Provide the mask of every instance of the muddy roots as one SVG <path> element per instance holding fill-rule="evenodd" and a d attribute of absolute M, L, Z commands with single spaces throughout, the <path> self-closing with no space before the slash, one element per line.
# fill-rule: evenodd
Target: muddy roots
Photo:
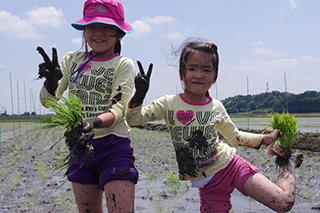
<path fill-rule="evenodd" d="M 94 135 L 93 131 L 88 133 L 83 133 L 82 129 L 83 129 L 81 124 L 80 126 L 76 127 L 73 129 L 65 132 L 66 143 L 70 149 L 70 153 L 68 157 L 72 157 L 75 161 L 79 159 L 80 157 L 84 157 L 84 163 L 88 162 L 92 158 L 94 153 L 94 149 L 92 145 L 90 145 L 90 141 L 91 141 Z"/>
<path fill-rule="evenodd" d="M 289 158 L 290 158 L 292 154 L 292 150 L 290 148 L 286 148 L 276 145 L 270 145 L 268 148 L 268 154 L 273 155 L 271 156 L 276 156 L 275 162 L 276 166 L 282 168 L 283 166 L 288 164 Z"/>

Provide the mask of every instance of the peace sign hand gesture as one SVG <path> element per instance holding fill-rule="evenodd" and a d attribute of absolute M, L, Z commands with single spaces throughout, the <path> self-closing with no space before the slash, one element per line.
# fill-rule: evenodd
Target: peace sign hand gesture
<path fill-rule="evenodd" d="M 58 81 L 62 78 L 63 75 L 59 66 L 57 52 L 56 48 L 52 47 L 52 60 L 50 60 L 50 59 L 42 47 L 38 46 L 40 47 L 37 47 L 37 50 L 44 60 L 44 63 L 39 64 L 38 79 L 44 78 L 46 79 L 44 83 L 45 86 L 50 94 L 55 95 L 55 89 L 56 91 L 58 85 Z"/>
<path fill-rule="evenodd" d="M 135 85 L 136 91 L 129 104 L 129 108 L 133 108 L 142 104 L 148 90 L 149 89 L 150 79 L 153 67 L 153 65 L 151 62 L 148 69 L 147 74 L 145 74 L 144 69 L 140 61 L 137 61 L 138 66 L 140 71 L 135 78 Z"/>
<path fill-rule="evenodd" d="M 152 62 L 149 66 L 147 74 L 145 75 L 144 69 L 140 61 L 137 61 L 138 66 L 140 71 L 135 78 L 135 87 L 138 92 L 144 94 L 146 94 L 149 88 L 151 74 L 152 72 L 153 66 Z"/>

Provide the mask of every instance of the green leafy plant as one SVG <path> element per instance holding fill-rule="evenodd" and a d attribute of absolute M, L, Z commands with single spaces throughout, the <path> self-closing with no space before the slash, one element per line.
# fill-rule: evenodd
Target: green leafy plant
<path fill-rule="evenodd" d="M 68 164 L 71 165 L 72 163 L 77 161 L 80 157 L 84 157 L 84 163 L 89 161 L 93 155 L 93 147 L 89 143 L 92 138 L 87 136 L 84 137 L 83 130 L 82 132 L 83 118 L 81 112 L 82 105 L 80 101 L 76 95 L 69 93 L 67 97 L 59 96 L 60 101 L 53 99 L 48 99 L 44 104 L 58 115 L 47 118 L 45 118 L 39 122 L 46 124 L 43 128 L 48 128 L 63 127 L 64 135 L 66 139 L 66 143 L 70 150 L 70 153 L 63 160 L 59 160 L 59 164 L 57 166 L 55 170 L 62 168 Z M 59 142 L 62 138 L 51 147 L 51 148 Z"/>
<path fill-rule="evenodd" d="M 287 112 L 283 112 L 282 114 L 276 113 L 272 115 L 271 114 L 270 125 L 273 129 L 277 129 L 281 131 L 282 133 L 275 142 L 275 143 L 268 146 L 268 153 L 271 155 L 276 156 L 276 160 L 275 162 L 278 167 L 282 167 L 287 164 L 288 160 L 291 156 L 292 155 L 292 151 L 291 149 L 295 142 L 296 142 L 298 134 L 297 127 L 297 122 L 295 118 L 295 115 L 291 115 Z"/>
<path fill-rule="evenodd" d="M 39 169 L 41 181 L 43 182 L 45 181 L 47 177 L 46 170 L 45 170 L 46 168 L 45 163 L 43 161 L 37 160 L 39 161 L 35 162 L 35 166 L 36 164 L 38 171 Z"/>
<path fill-rule="evenodd" d="M 298 134 L 297 127 L 297 120 L 295 119 L 295 115 L 291 115 L 287 112 L 283 112 L 280 116 L 279 112 L 272 115 L 270 120 L 271 126 L 273 129 L 277 129 L 281 131 L 282 132 L 282 136 L 277 140 L 275 144 L 284 148 L 292 148 L 297 139 Z"/>
<path fill-rule="evenodd" d="M 185 191 L 182 193 L 186 193 L 189 189 L 189 186 L 187 185 L 185 181 L 181 181 L 174 173 L 170 172 L 168 172 L 166 176 L 166 178 L 165 185 L 171 190 L 174 195 L 177 195 L 180 190 Z M 183 186 L 183 189 L 180 187 Z"/>
<path fill-rule="evenodd" d="M 45 105 L 58 115 L 58 117 L 53 116 L 48 118 L 45 118 L 39 122 L 46 124 L 45 128 L 52 128 L 56 127 L 61 126 L 63 127 L 65 131 L 68 131 L 76 128 L 80 126 L 82 122 L 81 107 L 81 103 L 76 95 L 69 93 L 68 98 L 61 96 L 60 99 L 62 101 L 58 101 L 54 99 L 48 99 L 45 103 Z"/>

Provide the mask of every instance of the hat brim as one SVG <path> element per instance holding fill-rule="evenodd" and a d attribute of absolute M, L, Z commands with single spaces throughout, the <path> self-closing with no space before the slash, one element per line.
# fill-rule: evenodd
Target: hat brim
<path fill-rule="evenodd" d="M 128 34 L 133 32 L 133 26 L 128 23 L 124 21 L 120 22 L 115 21 L 115 20 L 104 17 L 95 17 L 93 18 L 84 18 L 77 21 L 71 24 L 75 29 L 80 30 L 84 30 L 85 26 L 91 24 L 95 23 L 99 23 L 111 25 L 115 26 L 124 32 Z"/>

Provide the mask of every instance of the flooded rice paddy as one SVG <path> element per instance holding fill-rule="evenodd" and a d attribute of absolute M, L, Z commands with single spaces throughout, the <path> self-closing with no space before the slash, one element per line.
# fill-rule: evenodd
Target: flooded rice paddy
<path fill-rule="evenodd" d="M 35 125 L 31 128 L 22 127 L 16 131 L 14 140 L 11 124 L 2 125 L 1 143 L 2 155 L 0 159 L 0 212 L 77 212 L 70 183 L 66 182 L 62 172 L 58 173 L 51 171 L 55 168 L 52 164 L 59 156 L 63 156 L 65 150 L 64 143 L 60 143 L 52 150 L 48 151 L 52 144 L 62 135 L 58 130 L 42 131 L 39 126 Z M 135 151 L 136 162 L 135 163 L 140 175 L 139 181 L 136 187 L 135 212 L 147 213 L 154 212 L 199 212 L 199 199 L 198 190 L 190 187 L 189 183 L 177 180 L 177 167 L 171 141 L 168 132 L 132 128 L 132 144 Z M 320 152 L 301 150 L 294 150 L 304 153 L 304 161 L 301 167 L 296 171 L 297 191 L 296 202 L 291 212 L 320 212 Z M 260 169 L 261 173 L 276 182 L 279 172 L 275 167 L 274 158 L 267 155 L 264 148 L 255 150 L 238 147 L 237 153 Z M 231 212 L 274 212 L 249 198 L 244 196 L 235 190 L 232 195 L 232 202 L 233 208 Z"/>

